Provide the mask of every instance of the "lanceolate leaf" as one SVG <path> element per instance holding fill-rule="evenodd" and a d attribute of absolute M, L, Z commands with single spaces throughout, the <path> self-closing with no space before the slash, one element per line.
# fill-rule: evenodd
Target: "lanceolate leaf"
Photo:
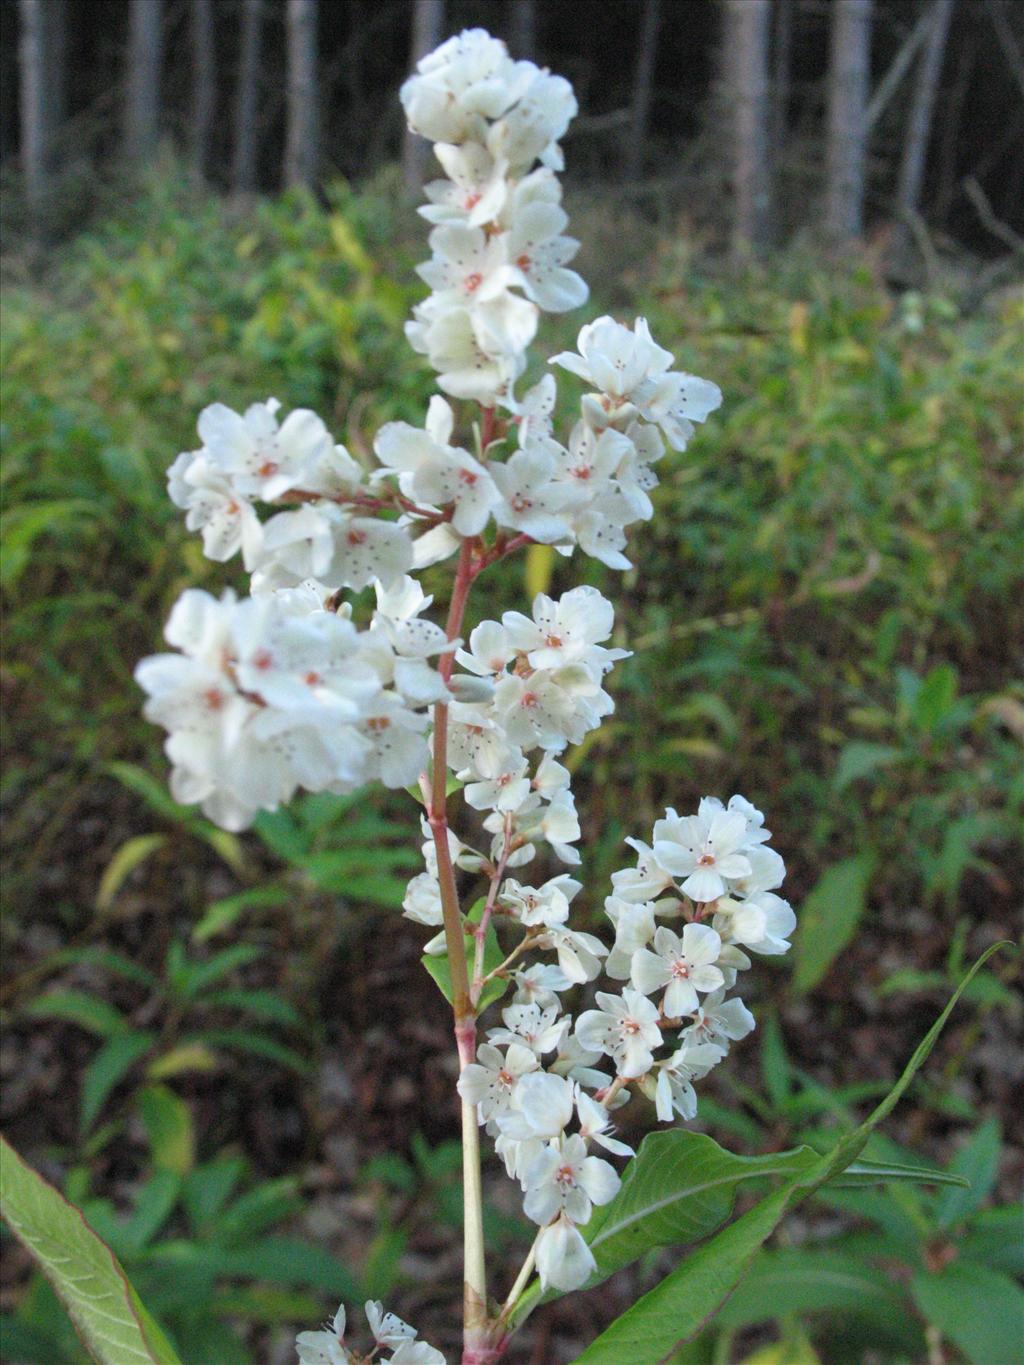
<path fill-rule="evenodd" d="M 87 1350 L 102 1365 L 182 1365 L 159 1326 L 145 1310 L 112 1252 L 86 1223 L 81 1213 L 66 1201 L 61 1194 L 24 1163 L 4 1139 L 0 1138 L 0 1211 L 13 1232 L 27 1248 L 65 1306 Z"/>
<path fill-rule="evenodd" d="M 809 1196 L 814 1190 L 843 1173 L 859 1155 L 873 1129 L 890 1113 L 928 1056 L 964 988 L 993 952 L 1005 944 L 993 945 L 973 966 L 914 1054 L 894 1087 L 865 1123 L 841 1140 L 831 1152 L 817 1159 L 804 1171 L 788 1175 L 779 1189 L 703 1245 L 607 1329 L 578 1359 L 578 1365 L 619 1365 L 623 1360 L 635 1365 L 656 1365 L 696 1332 L 715 1313 L 743 1275 L 756 1253 L 790 1208 Z M 613 1210 L 621 1193 L 608 1207 Z"/>
<path fill-rule="evenodd" d="M 591 1287 L 653 1247 L 691 1244 L 710 1234 L 724 1222 L 731 1212 L 737 1188 L 742 1182 L 757 1178 L 796 1176 L 812 1170 L 822 1159 L 810 1146 L 753 1157 L 738 1156 L 726 1150 L 706 1135 L 676 1129 L 647 1135 L 635 1159 L 627 1166 L 621 1190 L 609 1204 L 597 1210 L 584 1232 L 599 1267 L 587 1286 Z M 838 1185 L 860 1187 L 895 1182 L 960 1186 L 965 1183 L 963 1177 L 916 1166 L 856 1160 L 833 1182 Z M 536 1285 L 520 1300 L 520 1311 L 524 1311 L 541 1297 Z"/>
<path fill-rule="evenodd" d="M 938 1274 L 919 1273 L 911 1283 L 911 1295 L 924 1317 L 944 1337 L 955 1343 L 974 1365 L 995 1365 L 999 1362 L 1019 1361 L 1024 1334 L 1024 1290 L 1006 1275 L 977 1264 L 954 1262 Z"/>

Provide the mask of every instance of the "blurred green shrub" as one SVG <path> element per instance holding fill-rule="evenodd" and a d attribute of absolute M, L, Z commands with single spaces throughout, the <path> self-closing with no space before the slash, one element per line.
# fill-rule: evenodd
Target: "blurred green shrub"
<path fill-rule="evenodd" d="M 812 989 L 855 933 L 865 910 L 891 902 L 954 907 L 969 874 L 978 894 L 1007 892 L 1006 866 L 1019 867 L 1024 690 L 1014 646 L 1024 631 L 1024 505 L 1017 358 L 1024 322 L 1021 298 L 1009 291 L 982 313 L 961 317 L 954 291 L 917 300 L 912 318 L 893 306 L 864 263 L 832 272 L 796 253 L 738 277 L 703 263 L 681 233 L 637 261 L 625 222 L 583 266 L 595 285 L 589 316 L 628 297 L 691 368 L 720 382 L 727 402 L 683 457 L 666 457 L 656 516 L 635 543 L 636 570 L 621 578 L 588 563 L 587 576 L 621 601 L 620 632 L 637 653 L 617 673 L 618 717 L 595 738 L 582 773 L 590 864 L 598 880 L 618 862 L 623 835 L 642 831 L 664 804 L 740 787 L 769 808 L 792 869 L 793 898 L 811 901 L 797 955 L 798 987 Z M 159 774 L 158 739 L 140 720 L 131 667 L 156 644 L 169 601 L 187 582 L 216 587 L 227 574 L 204 560 L 163 493 L 163 469 L 193 438 L 196 411 L 215 397 L 237 405 L 274 392 L 288 405 L 314 405 L 359 456 L 384 417 L 415 416 L 429 385 L 402 338 L 401 323 L 419 290 L 411 270 L 421 235 L 387 183 L 358 193 L 339 185 L 325 206 L 299 195 L 235 208 L 186 186 L 184 177 L 155 179 L 146 195 L 76 241 L 45 278 L 10 288 L 3 340 L 9 760 L 4 792 L 16 810 L 6 833 L 16 865 L 8 890 L 28 914 L 37 890 L 39 825 L 51 846 L 113 759 L 141 760 Z M 521 566 L 507 566 L 481 591 L 480 610 L 506 599 Z M 578 318 L 555 321 L 551 351 L 573 336 Z"/>

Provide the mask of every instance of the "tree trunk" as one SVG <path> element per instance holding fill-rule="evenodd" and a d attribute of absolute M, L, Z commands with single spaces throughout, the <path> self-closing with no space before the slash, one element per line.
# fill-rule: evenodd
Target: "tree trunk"
<path fill-rule="evenodd" d="M 414 0 L 411 40 L 411 54 L 410 69 L 423 57 L 440 44 L 444 23 L 444 0 Z M 403 145 L 403 173 L 407 188 L 413 194 L 418 194 L 422 187 L 425 177 L 429 149 L 426 141 L 407 129 Z"/>
<path fill-rule="evenodd" d="M 771 142 L 772 162 L 775 166 L 782 157 L 787 139 L 791 83 L 793 11 L 793 0 L 775 0 L 771 103 Z"/>
<path fill-rule="evenodd" d="M 193 160 L 196 173 L 201 180 L 204 176 L 209 162 L 210 142 L 216 107 L 216 80 L 215 45 L 212 0 L 192 0 L 193 92 L 193 126 L 192 130 Z"/>
<path fill-rule="evenodd" d="M 942 67 L 948 31 L 954 0 L 934 0 L 930 29 L 919 62 L 898 176 L 896 196 L 896 221 L 891 250 L 891 260 L 899 269 L 905 262 L 911 239 L 911 221 L 917 213 L 926 161 L 933 113 Z"/>
<path fill-rule="evenodd" d="M 641 177 L 644 161 L 644 148 L 653 94 L 653 80 L 656 58 L 658 30 L 660 21 L 660 0 L 643 0 L 631 112 L 625 161 L 625 173 L 627 181 L 633 183 Z"/>
<path fill-rule="evenodd" d="M 156 148 L 158 137 L 159 94 L 162 45 L 162 23 L 161 0 L 131 0 L 129 30 L 127 93 L 125 112 L 124 144 L 126 159 L 137 165 L 152 158 Z"/>
<path fill-rule="evenodd" d="M 534 59 L 536 47 L 536 10 L 534 0 L 511 0 L 511 11 L 508 25 L 510 53 L 516 60 Z"/>
<path fill-rule="evenodd" d="M 242 19 L 241 50 L 237 77 L 232 175 L 232 186 L 235 193 L 252 192 L 257 186 L 257 117 L 262 31 L 262 0 L 244 0 Z"/>
<path fill-rule="evenodd" d="M 43 0 L 20 0 L 19 8 L 20 28 L 19 55 L 20 105 L 20 148 L 27 206 L 31 217 L 33 235 L 39 230 L 39 216 L 45 206 L 48 187 L 46 156 L 46 99 Z"/>
<path fill-rule="evenodd" d="M 732 124 L 732 163 L 733 215 L 732 250 L 737 258 L 761 250 L 767 243 L 770 221 L 770 186 L 768 156 L 768 56 L 771 10 L 769 0 L 725 0 L 725 53 L 727 92 Z"/>
<path fill-rule="evenodd" d="M 825 218 L 826 233 L 833 242 L 846 243 L 858 239 L 862 234 L 866 145 L 866 110 L 870 78 L 871 0 L 833 0 L 832 15 L 828 107 L 828 125 Z"/>
<path fill-rule="evenodd" d="M 316 174 L 318 158 L 318 118 L 316 72 L 317 54 L 317 0 L 287 0 L 287 42 L 288 56 L 287 123 L 284 175 L 285 185 L 312 187 Z"/>

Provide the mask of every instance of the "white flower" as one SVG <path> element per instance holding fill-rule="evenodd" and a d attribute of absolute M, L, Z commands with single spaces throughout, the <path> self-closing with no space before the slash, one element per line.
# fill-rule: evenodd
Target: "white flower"
<path fill-rule="evenodd" d="M 367 1301 L 364 1308 L 372 1336 L 378 1347 L 397 1348 L 404 1342 L 413 1340 L 416 1336 L 416 1330 L 392 1313 L 385 1313 L 381 1301 Z"/>
<path fill-rule="evenodd" d="M 259 568 L 272 562 L 291 573 L 296 583 L 310 578 L 317 579 L 333 590 L 343 587 L 360 589 L 379 579 L 388 587 L 402 579 L 412 565 L 412 543 L 406 530 L 398 524 L 367 517 L 355 517 L 336 503 L 306 504 L 298 509 L 278 513 L 263 526 L 263 544 Z"/>
<path fill-rule="evenodd" d="M 515 421 L 518 427 L 518 442 L 521 448 L 533 440 L 550 438 L 552 433 L 552 415 L 556 400 L 556 383 L 553 375 L 545 374 L 538 383 L 529 389 L 515 406 Z"/>
<path fill-rule="evenodd" d="M 553 1142 L 537 1155 L 524 1177 L 524 1211 L 531 1220 L 544 1226 L 563 1213 L 575 1223 L 587 1223 L 594 1205 L 608 1204 L 618 1191 L 621 1182 L 615 1169 L 604 1159 L 587 1155 L 586 1143 L 577 1134 Z"/>
<path fill-rule="evenodd" d="M 421 873 L 412 878 L 408 884 L 402 904 L 405 917 L 429 927 L 437 927 L 443 924 L 443 909 L 439 882 L 436 877 L 428 873 Z"/>
<path fill-rule="evenodd" d="M 581 838 L 581 830 L 572 793 L 568 790 L 556 791 L 541 816 L 537 833 L 530 836 L 543 838 L 563 863 L 575 865 L 581 861 L 579 853 L 570 845 Z"/>
<path fill-rule="evenodd" d="M 576 1104 L 580 1127 L 580 1136 L 586 1142 L 593 1141 L 618 1156 L 631 1156 L 635 1153 L 632 1148 L 619 1140 L 609 1136 L 609 1131 L 612 1127 L 611 1119 L 606 1108 L 584 1092 L 577 1084 L 576 1095 Z"/>
<path fill-rule="evenodd" d="M 566 1017 L 560 1018 L 558 1004 L 543 1008 L 536 1003 L 510 1005 L 502 1011 L 503 1028 L 493 1028 L 488 1031 L 488 1038 L 494 1044 L 526 1044 L 538 1057 L 558 1049 L 572 1021 Z"/>
<path fill-rule="evenodd" d="M 535 1003 L 543 1009 L 559 1003 L 558 993 L 567 989 L 572 984 L 557 965 L 537 963 L 527 968 L 514 971 L 512 977 L 515 984 L 514 1003 L 523 1004 Z"/>
<path fill-rule="evenodd" d="M 493 158 L 484 146 L 468 141 L 460 146 L 446 143 L 435 143 L 434 152 L 449 178 L 428 183 L 424 191 L 431 203 L 418 209 L 421 216 L 434 223 L 460 219 L 475 227 L 482 226 L 498 218 L 508 195 L 507 163 Z"/>
<path fill-rule="evenodd" d="M 605 899 L 605 911 L 616 930 L 614 945 L 606 962 L 606 970 L 609 976 L 616 980 L 627 980 L 630 976 L 633 953 L 648 945 L 655 932 L 655 907 L 653 902 L 633 903 L 611 896 Z"/>
<path fill-rule="evenodd" d="M 556 465 L 552 442 L 538 438 L 500 464 L 493 465 L 491 471 L 503 499 L 494 513 L 498 524 L 523 532 L 538 542 L 551 543 L 565 539 L 570 533 L 565 514 L 580 503 L 579 491 L 553 479 Z"/>
<path fill-rule="evenodd" d="M 737 1041 L 747 1036 L 756 1026 L 755 1019 L 742 1000 L 737 997 L 726 999 L 723 987 L 708 995 L 695 1012 L 693 1022 L 679 1034 L 680 1039 L 692 1044 L 703 1043 L 712 1043 L 727 1050 L 729 1041 Z"/>
<path fill-rule="evenodd" d="M 544 165 L 556 170 L 562 170 L 563 160 L 558 143 L 578 109 L 571 85 L 563 78 L 538 69 L 529 63 L 520 63 L 520 67 L 531 67 L 528 86 L 508 113 L 491 127 L 487 137 L 487 145 L 493 156 L 507 159 L 511 176 L 522 176 L 538 158 Z"/>
<path fill-rule="evenodd" d="M 726 878 L 741 878 L 751 873 L 750 861 L 739 851 L 746 841 L 747 821 L 741 812 L 724 810 L 720 804 L 703 801 L 697 816 L 680 817 L 670 807 L 664 819 L 657 822 L 654 831 L 654 853 L 658 862 L 676 877 L 684 877 L 681 890 L 697 902 L 711 902 L 726 893 Z"/>
<path fill-rule="evenodd" d="M 595 995 L 599 1009 L 584 1011 L 577 1020 L 575 1034 L 584 1048 L 607 1054 L 615 1061 L 619 1075 L 628 1078 L 636 1078 L 645 1074 L 653 1064 L 652 1051 L 661 1044 L 662 1038 L 656 1006 L 637 991 L 626 988 L 621 996 L 600 992 Z"/>
<path fill-rule="evenodd" d="M 722 396 L 718 386 L 694 376 L 668 370 L 674 357 L 653 341 L 646 320 L 638 317 L 633 331 L 606 316 L 582 327 L 578 340 L 579 354 L 562 352 L 551 360 L 593 385 L 604 398 L 602 426 L 614 420 L 630 421 L 635 413 L 660 426 L 671 447 L 683 450 L 697 420 L 702 421 L 721 404 Z"/>
<path fill-rule="evenodd" d="M 445 1359 L 441 1351 L 425 1342 L 407 1340 L 402 1342 L 396 1351 L 384 1365 L 445 1365 Z"/>
<path fill-rule="evenodd" d="M 564 1038 L 554 1061 L 548 1064 L 548 1070 L 557 1075 L 565 1076 L 583 1086 L 597 1090 L 605 1088 L 610 1084 L 611 1078 L 606 1072 L 596 1069 L 595 1065 L 601 1058 L 603 1054 L 599 1051 L 584 1049 L 575 1033 Z M 625 1093 L 624 1098 L 628 1101 L 629 1096 Z"/>
<path fill-rule="evenodd" d="M 452 222 L 437 227 L 430 235 L 429 244 L 434 254 L 431 260 L 417 267 L 417 272 L 432 289 L 438 306 L 485 303 L 499 298 L 511 283 L 515 282 L 515 274 L 507 259 L 507 239 L 505 233 L 490 237 L 483 228 Z"/>
<path fill-rule="evenodd" d="M 565 312 L 581 306 L 588 297 L 588 286 L 577 273 L 565 267 L 576 254 L 580 244 L 575 239 L 561 235 L 569 219 L 561 206 L 547 202 L 535 201 L 526 205 L 515 218 L 504 241 L 509 268 L 529 299 L 548 312 Z"/>
<path fill-rule="evenodd" d="M 530 793 L 530 784 L 526 776 L 527 764 L 519 749 L 507 748 L 494 755 L 484 753 L 479 756 L 477 771 L 467 770 L 459 776 L 468 781 L 463 793 L 468 804 L 478 810 L 516 811 Z M 480 780 L 467 780 L 476 777 Z"/>
<path fill-rule="evenodd" d="M 514 655 L 514 650 L 503 627 L 495 621 L 483 621 L 474 628 L 469 637 L 469 650 L 459 649 L 455 656 L 462 666 L 478 676 L 492 678 L 501 675 Z"/>
<path fill-rule="evenodd" d="M 540 1064 L 535 1051 L 520 1043 L 512 1043 L 504 1054 L 491 1043 L 483 1043 L 477 1049 L 477 1061 L 468 1065 L 462 1070 L 457 1086 L 460 1097 L 467 1103 L 477 1105 L 479 1123 L 483 1124 L 508 1111 L 514 1089 L 522 1076 L 537 1070 Z"/>
<path fill-rule="evenodd" d="M 697 1110 L 697 1098 L 692 1084 L 693 1080 L 702 1078 L 726 1055 L 725 1050 L 709 1043 L 693 1045 L 687 1043 L 660 1066 L 655 1095 L 657 1117 L 663 1122 L 671 1121 L 674 1112 L 687 1121 L 695 1117 Z"/>
<path fill-rule="evenodd" d="M 532 1071 L 520 1078 L 514 1089 L 509 1107 L 495 1117 L 504 1136 L 516 1141 L 529 1141 L 537 1139 L 552 1139 L 558 1137 L 571 1121 L 574 1099 L 573 1083 L 563 1076 L 541 1071 Z"/>
<path fill-rule="evenodd" d="M 262 543 L 262 527 L 250 502 L 240 494 L 202 452 L 180 454 L 168 471 L 168 489 L 172 502 L 186 510 L 186 528 L 202 533 L 204 553 L 215 562 L 224 562 L 241 550 L 246 569 L 252 569 L 259 560 Z"/>
<path fill-rule="evenodd" d="M 346 1322 L 345 1307 L 340 1305 L 329 1328 L 323 1330 L 301 1332 L 296 1339 L 296 1346 L 300 1365 L 348 1365 L 352 1357 L 343 1344 Z"/>
<path fill-rule="evenodd" d="M 596 1262 L 590 1249 L 574 1224 L 565 1214 L 561 1214 L 555 1221 L 541 1231 L 537 1241 L 536 1262 L 543 1290 L 552 1288 L 565 1292 L 580 1288 L 596 1270 Z"/>
<path fill-rule="evenodd" d="M 570 664 L 581 665 L 597 677 L 608 671 L 616 661 L 629 656 L 629 651 L 603 648 L 600 643 L 610 636 L 614 623 L 613 606 L 595 587 L 581 586 L 564 593 L 557 602 L 543 593 L 534 598 L 531 619 L 518 612 L 504 612 L 502 623 L 511 646 L 525 655 L 533 669 L 554 670 Z"/>
<path fill-rule="evenodd" d="M 438 373 L 439 386 L 454 397 L 475 400 L 485 405 L 496 403 L 506 397 L 525 366 L 525 352 L 536 330 L 537 310 L 535 305 L 509 293 L 496 299 L 473 307 L 440 305 L 433 296 L 414 308 L 412 321 L 406 324 L 406 336 L 415 351 L 427 355 L 431 365 Z"/>
<path fill-rule="evenodd" d="M 426 766 L 428 752 L 424 732 L 428 725 L 427 717 L 406 707 L 397 696 L 384 692 L 373 704 L 356 728 L 370 746 L 365 770 L 367 778 L 377 777 L 389 788 L 396 789 L 413 784 Z"/>
<path fill-rule="evenodd" d="M 537 68 L 528 62 L 513 62 L 504 43 L 480 29 L 471 29 L 451 38 L 418 62 L 416 74 L 407 79 L 401 88 L 400 97 L 410 128 L 433 141 L 460 143 L 467 140 L 481 141 L 485 120 L 499 118 L 530 86 Z"/>
<path fill-rule="evenodd" d="M 426 428 L 420 429 L 403 422 L 388 423 L 380 430 L 375 441 L 375 450 L 386 469 L 377 473 L 398 472 L 400 490 L 407 497 L 425 506 L 453 505 L 452 526 L 462 535 L 476 535 L 484 528 L 491 510 L 498 500 L 497 490 L 487 470 L 468 453 L 450 445 L 454 418 L 450 406 L 440 396 L 433 396 L 429 406 Z"/>
<path fill-rule="evenodd" d="M 699 924 L 686 924 L 680 937 L 666 926 L 660 926 L 654 933 L 654 951 L 643 947 L 634 953 L 631 964 L 631 978 L 634 986 L 646 996 L 667 985 L 662 1007 L 667 1017 L 677 1018 L 698 1008 L 698 992 L 710 992 L 723 985 L 722 971 L 716 966 L 722 947 L 720 935 L 712 928 Z"/>
<path fill-rule="evenodd" d="M 733 943 L 740 944 L 761 955 L 781 955 L 788 951 L 790 946 L 789 938 L 796 926 L 796 916 L 788 902 L 771 892 L 760 892 L 740 902 L 726 896 L 717 902 L 713 924 Z"/>
<path fill-rule="evenodd" d="M 540 925 L 550 927 L 563 923 L 568 919 L 570 902 L 582 888 L 582 884 L 563 873 L 548 881 L 540 888 L 523 887 L 518 881 L 510 878 L 505 883 L 500 897 L 501 903 L 512 910 L 523 924 L 529 927 Z"/>
<path fill-rule="evenodd" d="M 205 408 L 199 416 L 198 428 L 207 456 L 235 490 L 245 496 L 271 502 L 295 487 L 309 488 L 305 477 L 326 461 L 335 446 L 320 417 L 309 410 L 294 410 L 279 427 L 276 414 L 281 404 L 272 399 L 264 403 L 252 404 L 242 416 L 219 402 Z"/>
<path fill-rule="evenodd" d="M 673 885 L 672 874 L 659 865 L 653 851 L 647 844 L 633 838 L 628 838 L 624 841 L 639 853 L 636 869 L 626 869 L 614 872 L 611 879 L 617 899 L 634 902 L 643 902 L 655 899 Z"/>
<path fill-rule="evenodd" d="M 593 935 L 558 926 L 548 929 L 538 943 L 540 948 L 553 948 L 557 953 L 559 966 L 569 981 L 577 984 L 594 979 L 598 975 L 601 965 L 600 960 L 607 952 L 605 945 Z"/>

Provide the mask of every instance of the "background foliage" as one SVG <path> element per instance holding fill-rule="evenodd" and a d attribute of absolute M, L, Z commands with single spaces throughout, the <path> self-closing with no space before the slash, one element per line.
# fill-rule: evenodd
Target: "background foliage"
<path fill-rule="evenodd" d="M 300 193 L 238 207 L 191 188 L 171 164 L 132 199 L 74 238 L 59 264 L 31 276 L 9 262 L 3 343 L 5 701 L 7 705 L 4 1128 L 17 1147 L 86 1209 L 187 1359 L 288 1360 L 289 1328 L 316 1319 L 337 1296 L 392 1295 L 419 1322 L 446 1305 L 430 1276 L 450 1274 L 459 1211 L 443 1021 L 396 906 L 416 858 L 407 803 L 393 797 L 307 798 L 236 840 L 169 800 L 157 734 L 141 722 L 132 666 L 155 647 L 170 603 L 186 583 L 218 589 L 232 574 L 205 561 L 164 494 L 163 469 L 194 440 L 195 412 L 215 397 L 236 405 L 267 396 L 316 408 L 358 457 L 383 419 L 416 416 L 431 388 L 403 342 L 421 231 L 386 175 L 358 193 L 339 182 L 322 205 Z M 626 834 L 644 835 L 661 807 L 740 789 L 769 813 L 801 920 L 793 966 L 760 972 L 759 1031 L 708 1086 L 701 1119 L 719 1138 L 746 1153 L 820 1137 L 890 1081 L 966 960 L 1014 930 L 1023 875 L 1024 557 L 1019 361 L 1024 305 L 1011 287 L 976 309 L 952 270 L 927 293 L 890 297 L 866 254 L 835 270 L 796 248 L 768 266 L 726 271 L 667 211 L 646 219 L 581 195 L 569 205 L 593 296 L 587 314 L 644 312 L 686 367 L 716 379 L 727 402 L 683 456 L 666 457 L 655 520 L 634 541 L 635 570 L 622 577 L 533 551 L 525 568 L 530 590 L 587 578 L 616 600 L 621 641 L 636 652 L 614 677 L 617 715 L 576 753 L 590 913 L 596 915 Z M 953 1359 L 1000 1362 L 956 1307 L 972 1292 L 1013 1297 L 1013 1213 L 999 1206 L 1021 1172 L 1019 1117 L 1011 1114 L 1016 965 L 999 960 L 971 984 L 968 1005 L 892 1136 L 868 1153 L 892 1161 L 913 1150 L 973 1175 L 972 1193 L 840 1191 L 799 1214 L 727 1309 L 720 1338 L 700 1341 L 684 1359 L 734 1359 L 778 1339 L 790 1354 L 757 1359 L 851 1361 L 867 1342 L 887 1360 L 921 1358 L 930 1322 Z M 26 1283 L 20 1263 L 5 1293 L 5 1349 L 15 1361 L 80 1359 L 43 1282 Z M 607 1304 L 542 1309 L 526 1343 L 537 1359 L 566 1360 L 629 1295 L 613 1281 Z M 481 587 L 481 615 L 525 591 L 521 561 Z M 488 1238 L 497 1255 L 521 1236 L 496 1190 Z M 831 1298 L 808 1295 L 808 1265 L 832 1267 Z M 393 991 L 410 1017 L 396 1034 L 379 1023 Z M 552 353 L 576 331 L 571 318 L 543 336 Z M 652 1121 L 635 1103 L 624 1121 L 637 1137 Z M 1001 1113 L 1012 1148 L 999 1166 Z M 646 1286 L 658 1252 L 632 1279 Z"/>

